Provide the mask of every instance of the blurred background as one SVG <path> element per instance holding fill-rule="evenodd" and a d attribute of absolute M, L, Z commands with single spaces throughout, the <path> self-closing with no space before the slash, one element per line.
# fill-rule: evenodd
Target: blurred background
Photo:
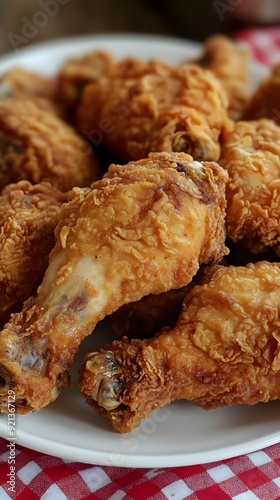
<path fill-rule="evenodd" d="M 280 19 L 280 0 L 127 0 L 23 0 L 0 0 L 0 54 L 13 50 L 18 50 L 25 46 L 52 39 L 76 35 L 110 33 L 144 33 L 175 36 L 187 39 L 201 41 L 213 33 L 225 33 L 229 35 L 247 26 L 279 25 Z"/>

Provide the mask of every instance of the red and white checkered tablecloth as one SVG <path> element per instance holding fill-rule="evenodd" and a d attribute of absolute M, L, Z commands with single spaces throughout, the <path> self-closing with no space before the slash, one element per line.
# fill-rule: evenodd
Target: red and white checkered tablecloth
<path fill-rule="evenodd" d="M 66 460 L 41 453 L 16 445 L 16 495 L 9 491 L 9 477 L 10 467 L 8 463 L 9 452 L 8 441 L 0 438 L 0 500 L 16 499 L 21 500 L 87 500 L 91 499 L 114 500 L 166 500 L 229 500 L 273 500 L 280 499 L 280 443 L 256 452 L 226 460 L 207 464 L 172 468 L 142 469 L 90 465 Z M 280 28 L 264 30 L 248 30 L 237 33 L 235 38 L 248 43 L 252 50 L 252 56 L 260 62 L 269 66 L 280 60 Z"/>
<path fill-rule="evenodd" d="M 96 466 L 73 462 L 50 456 L 17 446 L 16 464 L 17 470 L 16 485 L 17 497 L 8 492 L 7 475 L 9 473 L 7 441 L 0 439 L 0 499 L 4 500 L 12 498 L 19 500 L 88 500 L 92 499 L 105 500 L 185 500 L 275 500 L 280 498 L 280 444 L 275 445 L 253 453 L 219 462 L 184 467 L 149 469 L 138 469 L 103 466 Z"/>
<path fill-rule="evenodd" d="M 275 64 L 280 62 L 280 27 L 272 27 L 274 28 L 250 29 L 243 30 L 235 34 L 236 39 L 245 43 L 248 44 L 251 49 L 251 53 L 253 58 L 264 65 L 271 66 Z"/>

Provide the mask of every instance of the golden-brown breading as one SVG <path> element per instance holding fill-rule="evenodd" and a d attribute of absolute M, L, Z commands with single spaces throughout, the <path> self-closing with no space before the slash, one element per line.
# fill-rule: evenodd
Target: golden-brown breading
<path fill-rule="evenodd" d="M 38 410 L 52 401 L 57 397 L 62 386 L 69 384 L 69 372 L 76 352 L 82 339 L 91 333 L 98 321 L 110 314 L 126 303 L 135 301 L 151 293 L 157 294 L 175 288 L 179 288 L 189 283 L 202 263 L 219 260 L 228 252 L 224 242 L 225 196 L 226 171 L 214 162 L 197 163 L 188 155 L 180 154 L 154 153 L 146 159 L 124 165 L 111 165 L 107 174 L 89 188 L 74 188 L 75 196 L 70 202 L 62 206 L 56 231 L 56 244 L 50 255 L 49 265 L 36 296 L 26 302 L 21 313 L 14 314 L 1 332 L 0 341 L 0 411 L 7 411 L 8 389 L 14 390 L 16 395 L 15 408 L 20 413 Z"/>
<path fill-rule="evenodd" d="M 86 87 L 84 91 L 80 108 L 78 125 L 83 135 L 96 145 L 102 144 L 123 161 L 128 161 L 144 158 L 151 152 L 183 152 L 191 154 L 196 160 L 218 160 L 220 155 L 219 137 L 227 118 L 227 98 L 219 82 L 212 73 L 194 64 L 186 64 L 174 67 L 158 60 L 152 60 L 145 63 L 141 61 L 128 59 L 116 65 L 110 76 Z"/>
<path fill-rule="evenodd" d="M 118 309 L 111 317 L 112 326 L 114 331 L 118 337 L 148 338 L 165 327 L 174 327 L 182 308 L 183 301 L 187 292 L 187 286 L 177 290 L 173 290 L 157 295 L 149 295 L 144 297 L 139 301 L 127 304 Z"/>
<path fill-rule="evenodd" d="M 5 73 L 0 78 L 0 100 L 12 97 L 23 98 L 41 98 L 52 99 L 54 96 L 55 86 L 53 81 L 49 78 L 37 73 L 28 71 L 27 69 L 20 67 L 15 67 Z"/>
<path fill-rule="evenodd" d="M 86 186 L 101 176 L 97 159 L 94 153 L 87 143 L 80 137 L 76 131 L 56 115 L 30 99 L 11 99 L 0 101 L 0 190 L 9 183 L 27 180 L 34 184 L 44 181 L 48 181 L 62 191 L 66 191 L 75 186 Z"/>
<path fill-rule="evenodd" d="M 11 310 L 21 307 L 24 301 L 35 292 L 42 279 L 48 263 L 48 256 L 54 244 L 54 229 L 58 220 L 58 216 L 62 203 L 68 200 L 70 195 L 62 193 L 48 183 L 33 185 L 26 181 L 21 181 L 16 184 L 11 184 L 4 189 L 0 197 L 0 325 L 8 317 Z"/>
<path fill-rule="evenodd" d="M 184 300 L 188 292 L 199 282 L 201 270 L 204 266 L 201 266 L 201 268 L 188 285 L 178 289 L 172 290 L 156 295 L 149 295 L 136 302 L 126 304 L 121 307 L 114 313 L 110 317 L 113 330 L 116 336 L 120 338 L 124 336 L 130 338 L 149 338 L 153 336 L 164 328 L 173 328 L 177 321 L 178 317 L 182 310 Z M 234 251 L 231 247 L 228 255 L 220 262 L 224 265 L 229 265 L 228 259 L 235 260 L 231 258 Z M 240 248 L 238 254 L 238 265 L 246 264 L 240 261 Z M 244 248 L 242 255 L 244 259 Z M 252 255 L 250 252 L 250 259 L 252 259 Z"/>
<path fill-rule="evenodd" d="M 242 121 L 232 125 L 231 129 L 224 134 L 220 164 L 226 168 L 229 174 L 229 181 L 227 187 L 227 234 L 234 242 L 239 241 L 252 252 L 257 253 L 273 248 L 279 252 L 280 236 L 280 129 L 273 121 L 264 119 L 256 121 Z"/>
<path fill-rule="evenodd" d="M 63 108 L 68 119 L 72 122 L 76 122 L 76 114 L 77 108 L 80 102 L 83 89 L 88 84 L 99 80 L 100 78 L 108 73 L 114 63 L 114 59 L 112 55 L 107 52 L 101 51 L 95 51 L 78 58 L 72 58 L 67 60 L 60 69 L 57 75 L 56 90 L 55 98 Z"/>
<path fill-rule="evenodd" d="M 192 401 L 206 409 L 221 407 L 236 404 L 254 404 L 280 398 L 280 331 L 279 318 L 280 296 L 280 263 L 269 263 L 264 261 L 242 267 L 225 267 L 216 265 L 205 270 L 201 284 L 194 287 L 186 297 L 183 310 L 174 329 L 169 329 L 149 340 L 134 339 L 130 341 L 125 338 L 117 340 L 86 356 L 80 372 L 80 388 L 87 402 L 100 414 L 106 417 L 119 432 L 127 432 L 139 425 L 141 419 L 149 416 L 152 411 L 174 400 L 185 399 Z"/>
<path fill-rule="evenodd" d="M 196 62 L 203 67 L 212 71 L 219 80 L 224 88 L 229 101 L 229 117 L 234 120 L 238 120 L 242 117 L 246 103 L 248 102 L 250 92 L 249 81 L 249 51 L 243 46 L 238 45 L 234 42 L 225 36 L 220 35 L 216 35 L 207 39 L 204 44 L 204 53 Z"/>
<path fill-rule="evenodd" d="M 263 80 L 253 94 L 244 112 L 243 120 L 256 120 L 262 118 L 266 118 L 273 119 L 276 123 L 280 124 L 280 62 L 273 67 L 269 76 Z"/>

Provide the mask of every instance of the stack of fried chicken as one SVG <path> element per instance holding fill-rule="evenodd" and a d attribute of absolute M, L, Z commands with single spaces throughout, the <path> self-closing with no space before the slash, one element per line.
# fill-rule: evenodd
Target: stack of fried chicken
<path fill-rule="evenodd" d="M 8 391 L 14 390 L 16 412 L 21 413 L 42 409 L 57 398 L 62 387 L 68 385 L 74 358 L 83 339 L 94 332 L 97 323 L 110 315 L 116 338 L 112 343 L 86 355 L 80 368 L 79 388 L 87 403 L 99 414 L 106 417 L 118 432 L 129 432 L 154 410 L 174 400 L 187 399 L 207 409 L 236 404 L 255 404 L 280 398 L 280 130 L 277 110 L 280 81 L 278 65 L 252 94 L 249 83 L 249 53 L 223 36 L 214 36 L 206 41 L 200 58 L 172 65 L 160 60 L 116 59 L 109 53 L 98 51 L 65 62 L 54 81 L 17 67 L 3 75 L 0 82 L 0 322 L 0 411 L 8 412 Z M 106 162 L 108 157 L 116 159 L 109 166 Z"/>

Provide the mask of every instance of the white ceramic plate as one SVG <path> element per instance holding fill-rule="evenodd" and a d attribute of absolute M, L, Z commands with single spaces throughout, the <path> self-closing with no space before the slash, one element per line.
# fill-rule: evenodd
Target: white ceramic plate
<path fill-rule="evenodd" d="M 93 464 L 129 467 L 170 467 L 197 464 L 224 459 L 254 451 L 280 441 L 279 415 L 280 409 L 280 402 L 276 402 L 249 407 L 245 406 L 237 406 L 206 412 L 193 404 L 184 401 L 172 404 L 154 412 L 149 419 L 143 421 L 141 427 L 126 435 L 118 435 L 105 420 L 95 414 L 84 402 L 77 388 L 77 371 L 84 353 L 108 340 L 106 332 L 110 327 L 106 321 L 99 324 L 93 337 L 85 340 L 80 349 L 74 365 L 71 387 L 63 390 L 57 401 L 40 412 L 16 417 L 16 433 L 17 443 L 35 450 L 71 460 Z M 191 42 L 166 38 L 146 36 L 142 37 L 130 36 L 107 36 L 89 37 L 63 40 L 25 49 L 4 57 L 0 62 L 1 73 L 17 64 L 21 64 L 30 69 L 50 75 L 54 74 L 66 58 L 82 54 L 95 49 L 104 49 L 110 51 L 119 57 L 130 55 L 146 58 L 156 57 L 175 63 L 188 58 L 195 57 L 200 51 L 200 46 Z M 256 85 L 260 78 L 265 75 L 265 68 L 252 63 L 250 68 L 252 81 L 252 85 Z M 9 440 L 8 423 L 7 414 L 0 416 L 0 435 Z"/>

